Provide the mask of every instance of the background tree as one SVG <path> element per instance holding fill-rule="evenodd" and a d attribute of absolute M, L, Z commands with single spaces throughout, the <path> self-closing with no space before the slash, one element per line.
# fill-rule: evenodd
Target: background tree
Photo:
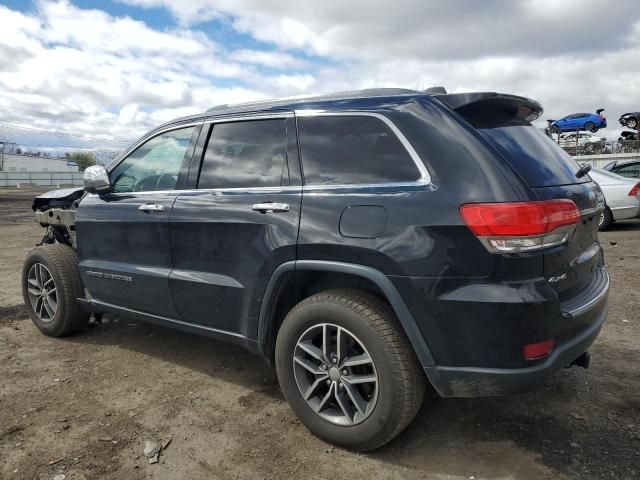
<path fill-rule="evenodd" d="M 96 164 L 96 160 L 92 154 L 87 152 L 74 152 L 72 153 L 66 153 L 65 156 L 68 161 L 72 161 L 77 163 L 80 171 L 84 171 L 88 167 Z"/>

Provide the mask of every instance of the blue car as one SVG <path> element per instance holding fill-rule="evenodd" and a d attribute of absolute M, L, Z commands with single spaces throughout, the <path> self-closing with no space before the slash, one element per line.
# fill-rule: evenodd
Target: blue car
<path fill-rule="evenodd" d="M 589 131 L 595 133 L 601 128 L 607 128 L 606 118 L 601 113 L 605 109 L 598 109 L 595 114 L 591 113 L 578 113 L 567 116 L 559 120 L 552 121 L 549 126 L 550 133 L 556 133 L 580 130 Z"/>

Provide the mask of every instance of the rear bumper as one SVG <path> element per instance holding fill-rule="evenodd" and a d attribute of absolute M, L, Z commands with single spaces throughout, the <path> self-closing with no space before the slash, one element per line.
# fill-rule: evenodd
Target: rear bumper
<path fill-rule="evenodd" d="M 592 291 L 593 295 L 589 300 L 569 312 L 565 311 L 556 322 L 571 321 L 586 327 L 570 337 L 564 337 L 549 357 L 529 367 L 515 368 L 464 367 L 426 366 L 424 370 L 435 389 L 442 397 L 472 397 L 497 396 L 524 392 L 534 389 L 542 384 L 558 370 L 569 365 L 590 347 L 595 340 L 607 316 L 608 310 L 607 300 L 609 287 L 609 279 L 603 268 L 604 277 L 603 282 L 597 292 Z"/>

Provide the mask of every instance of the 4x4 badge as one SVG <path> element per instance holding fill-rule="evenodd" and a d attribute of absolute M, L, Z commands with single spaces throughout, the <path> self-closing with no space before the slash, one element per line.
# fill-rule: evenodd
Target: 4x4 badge
<path fill-rule="evenodd" d="M 565 273 L 562 274 L 557 276 L 550 277 L 548 280 L 549 283 L 556 283 L 567 278 L 567 274 Z"/>

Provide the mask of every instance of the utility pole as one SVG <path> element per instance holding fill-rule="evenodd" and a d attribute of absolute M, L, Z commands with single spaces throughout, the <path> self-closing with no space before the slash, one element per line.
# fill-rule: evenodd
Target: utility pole
<path fill-rule="evenodd" d="M 0 151 L 0 171 L 4 170 L 4 158 L 5 154 L 6 146 L 10 139 L 10 132 L 8 126 L 4 125 L 0 123 L 0 143 L 2 144 L 2 148 Z"/>

